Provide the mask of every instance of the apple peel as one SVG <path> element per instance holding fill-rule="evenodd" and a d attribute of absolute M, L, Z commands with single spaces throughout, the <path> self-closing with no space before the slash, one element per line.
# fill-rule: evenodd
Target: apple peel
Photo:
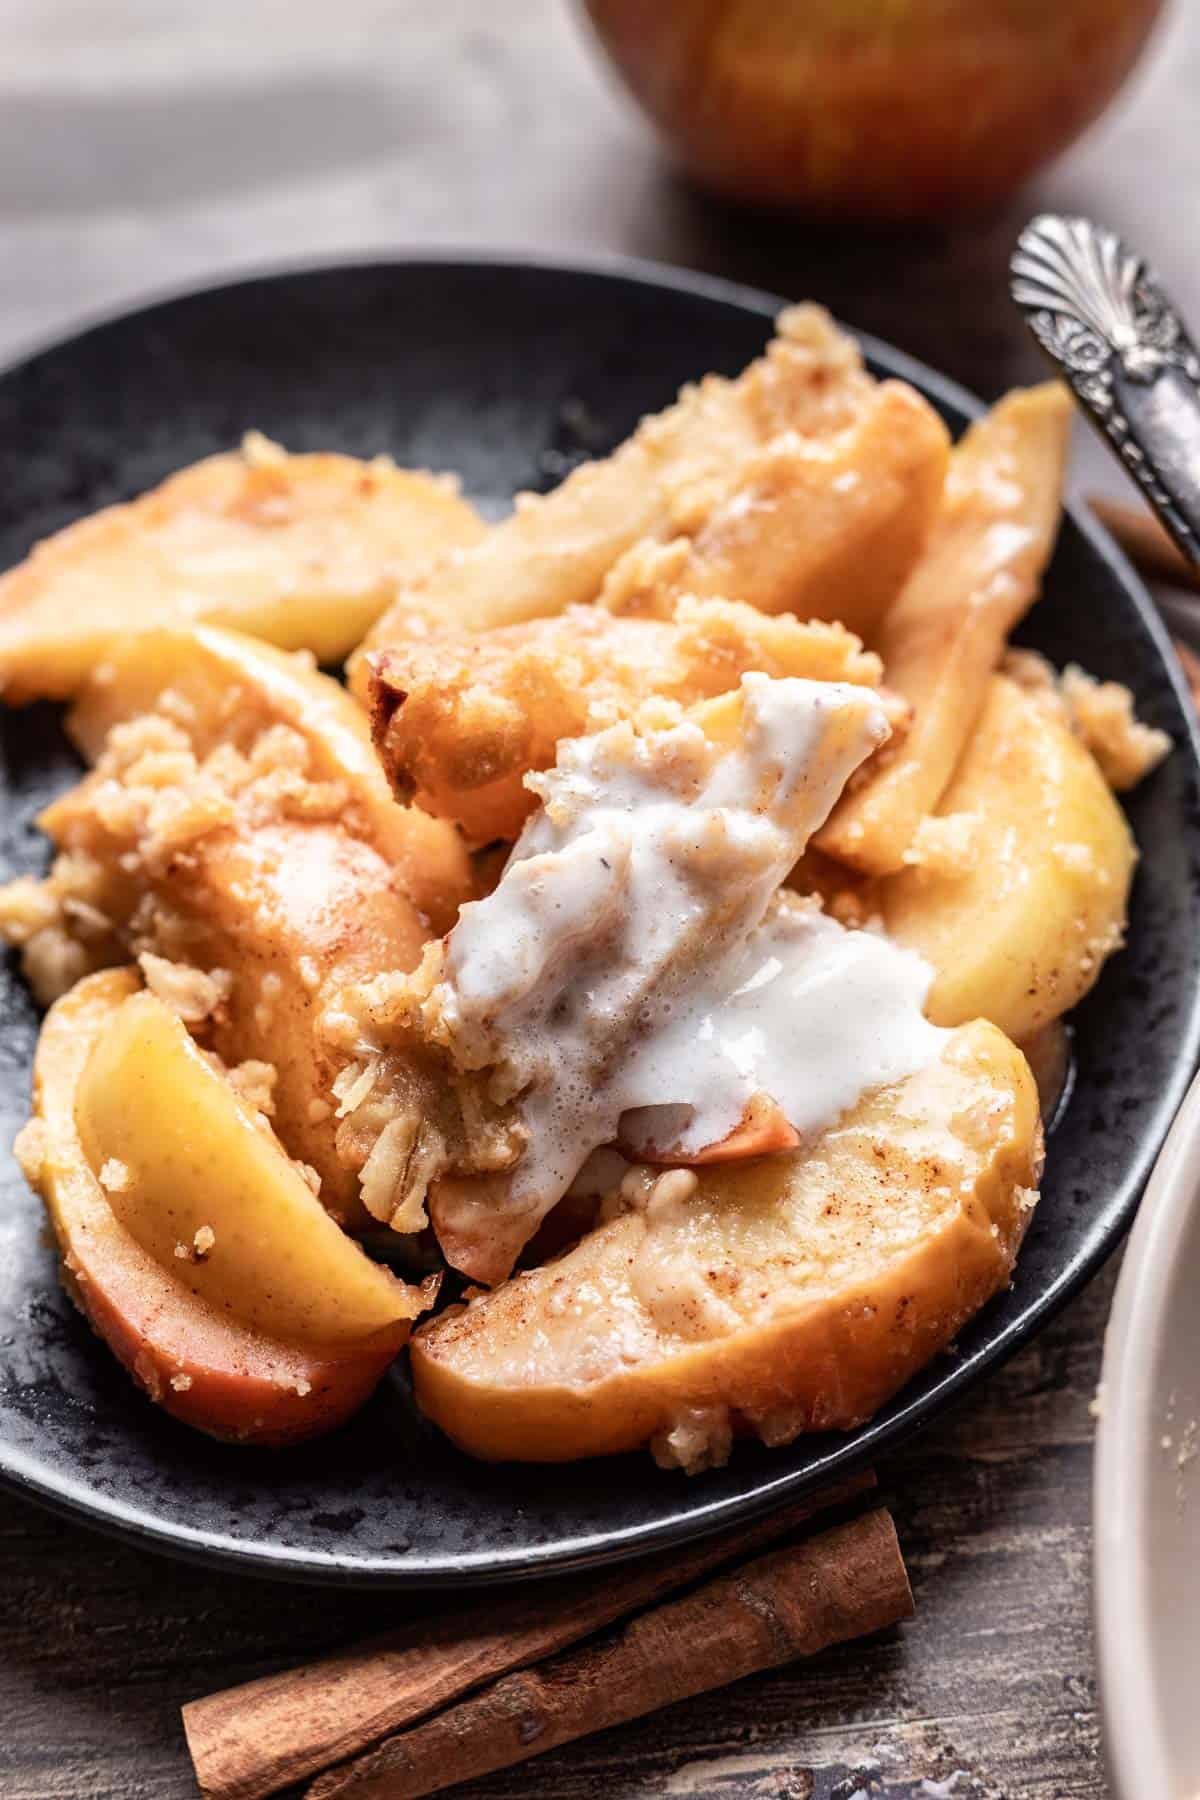
<path fill-rule="evenodd" d="M 656 1116 L 661 1128 L 669 1114 L 672 1125 L 682 1109 L 657 1107 L 637 1109 L 622 1117 L 618 1145 L 623 1154 L 652 1165 L 697 1167 L 735 1161 L 798 1149 L 803 1139 L 788 1120 L 776 1101 L 764 1092 L 750 1098 L 737 1125 L 723 1138 L 692 1152 L 683 1148 L 677 1137 L 664 1144 L 653 1137 Z"/>
<path fill-rule="evenodd" d="M 191 1293 L 178 1277 L 185 1264 L 173 1256 L 170 1270 L 161 1266 L 117 1219 L 106 1190 L 83 1151 L 74 1117 L 79 1080 L 98 1038 L 126 1000 L 140 992 L 136 971 L 118 968 L 86 977 L 50 1010 L 42 1030 L 35 1063 L 34 1118 L 19 1139 L 18 1150 L 26 1177 L 44 1201 L 61 1250 L 63 1284 L 93 1328 L 152 1401 L 186 1424 L 222 1439 L 272 1446 L 302 1441 L 334 1428 L 364 1404 L 409 1333 L 409 1319 L 401 1319 L 362 1342 L 322 1345 L 286 1341 L 238 1318 L 219 1304 Z"/>

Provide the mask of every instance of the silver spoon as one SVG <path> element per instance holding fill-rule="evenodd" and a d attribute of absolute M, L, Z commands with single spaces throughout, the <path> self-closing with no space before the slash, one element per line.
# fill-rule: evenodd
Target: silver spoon
<path fill-rule="evenodd" d="M 1086 219 L 1043 214 L 1033 219 L 1021 234 L 1010 265 L 1011 293 L 1039 344 L 1064 377 L 1090 419 L 1142 491 L 1183 555 L 1200 565 L 1200 357 L 1180 317 L 1153 272 L 1115 233 Z"/>

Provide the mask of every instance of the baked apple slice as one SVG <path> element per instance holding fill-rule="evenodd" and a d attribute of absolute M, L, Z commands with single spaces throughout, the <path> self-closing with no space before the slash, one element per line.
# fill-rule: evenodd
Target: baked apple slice
<path fill-rule="evenodd" d="M 513 511 L 474 543 L 402 585 L 398 597 L 372 628 L 347 669 L 351 688 L 366 698 L 366 651 L 425 638 L 446 629 L 468 633 L 559 614 L 569 606 L 595 601 L 611 567 L 641 540 L 652 549 L 692 531 L 739 487 L 746 462 L 785 433 L 825 440 L 850 427 L 875 390 L 857 347 L 818 306 L 794 306 L 781 313 L 769 348 L 733 381 L 713 375 L 683 389 L 674 405 L 642 420 L 637 430 L 608 456 L 583 463 L 546 496 L 518 495 Z"/>
<path fill-rule="evenodd" d="M 983 706 L 988 683 L 1003 654 L 1008 636 L 1033 602 L 1058 529 L 1072 402 L 1061 383 L 1048 383 L 1034 389 L 1014 391 L 972 425 L 952 455 L 942 503 L 930 541 L 872 643 L 883 659 L 887 681 L 912 707 L 912 722 L 905 737 L 888 746 L 842 799 L 816 840 L 818 848 L 871 876 L 900 870 L 922 818 L 935 810 Z"/>
<path fill-rule="evenodd" d="M 231 1064 L 253 1058 L 273 1071 L 272 1120 L 289 1151 L 319 1174 L 321 1203 L 343 1224 L 355 1228 L 370 1223 L 360 1203 L 358 1173 L 338 1155 L 336 1103 L 331 1090 L 345 1060 L 330 1051 L 317 1028 L 325 1008 L 341 987 L 388 969 L 409 969 L 420 955 L 425 934 L 411 904 L 397 891 L 393 871 L 373 849 L 332 823 L 303 824 L 285 820 L 264 823 L 251 832 L 219 831 L 199 841 L 188 854 L 133 879 L 113 954 L 139 953 L 150 984 L 182 1012 L 204 1043 Z M 80 818 L 66 835 L 68 871 L 83 854 L 113 868 L 119 856 L 138 852 L 96 835 L 92 818 Z"/>
<path fill-rule="evenodd" d="M 874 390 L 858 417 L 831 439 L 813 439 L 789 431 L 747 460 L 733 490 L 713 506 L 694 532 L 664 545 L 639 543 L 609 570 L 599 603 L 623 614 L 668 618 L 681 597 L 733 596 L 767 613 L 792 612 L 802 619 L 838 621 L 851 632 L 869 636 L 895 600 L 925 546 L 941 497 L 949 449 L 948 431 L 930 404 L 904 382 L 886 380 Z"/>
<path fill-rule="evenodd" d="M 523 777 L 554 765 L 558 744 L 667 700 L 686 706 L 731 690 L 747 671 L 878 687 L 883 673 L 878 659 L 841 626 L 764 613 L 740 602 L 682 600 L 670 618 L 622 618 L 596 606 L 572 607 L 560 615 L 487 631 L 451 632 L 377 652 L 371 659 L 370 694 L 373 729 L 380 758 L 399 798 L 459 824 L 472 841 L 514 840 L 538 803 Z"/>
<path fill-rule="evenodd" d="M 449 929 L 463 900 L 472 895 L 469 861 L 458 834 L 442 820 L 432 820 L 424 810 L 398 805 L 375 753 L 367 720 L 343 687 L 302 659 L 233 630 L 202 626 L 149 630 L 116 642 L 83 687 L 67 721 L 68 732 L 90 763 L 97 763 L 114 728 L 157 713 L 184 728 L 193 753 L 200 761 L 225 744 L 248 754 L 265 731 L 281 725 L 298 734 L 308 750 L 307 775 L 315 782 L 338 783 L 346 790 L 339 822 L 354 836 L 371 844 L 397 872 L 401 885 L 436 933 Z M 55 809 L 45 815 L 52 835 Z"/>
<path fill-rule="evenodd" d="M 370 462 L 331 453 L 292 456 L 252 433 L 239 451 L 211 457 L 180 472 L 131 503 L 106 508 L 37 545 L 26 560 L 0 579 L 0 688 L 7 703 L 71 696 L 119 639 L 158 625 L 210 620 L 238 627 L 288 650 L 306 648 L 328 663 L 346 656 L 404 581 L 432 560 L 479 539 L 486 527 L 451 479 L 396 468 L 383 457 Z"/>
<path fill-rule="evenodd" d="M 289 1443 L 331 1428 L 364 1402 L 407 1335 L 426 1298 L 376 1265 L 327 1218 L 300 1172 L 252 1110 L 131 970 L 110 970 L 88 977 L 54 1006 L 43 1025 L 35 1066 L 35 1114 L 17 1146 L 28 1178 L 44 1198 L 62 1252 L 64 1281 L 93 1326 L 150 1397 L 183 1421 L 219 1437 L 264 1444 Z"/>
<path fill-rule="evenodd" d="M 660 1460 L 695 1468 L 724 1458 L 732 1433 L 751 1432 L 776 1445 L 809 1430 L 849 1429 L 867 1418 L 956 1335 L 966 1320 L 1006 1282 L 1034 1205 L 1042 1158 L 1036 1085 L 1020 1052 L 996 1028 L 979 1020 L 953 1034 L 932 1063 L 898 1083 L 874 1091 L 797 1153 L 705 1171 L 645 1171 L 630 1210 L 594 1231 L 566 1254 L 432 1320 L 414 1334 L 411 1350 L 416 1395 L 425 1412 L 465 1451 L 490 1460 L 559 1461 L 652 1445 Z"/>
<path fill-rule="evenodd" d="M 937 971 L 926 1006 L 931 1021 L 948 1027 L 985 1016 L 1015 1039 L 1025 1039 L 1075 1006 L 1094 984 L 1107 958 L 1122 942 L 1136 850 L 1126 821 L 1098 766 L 1053 696 L 1024 689 L 1005 676 L 993 676 L 983 713 L 936 815 L 927 820 L 914 845 L 918 859 L 912 868 L 879 884 L 879 898 L 889 935 L 925 958 Z"/>

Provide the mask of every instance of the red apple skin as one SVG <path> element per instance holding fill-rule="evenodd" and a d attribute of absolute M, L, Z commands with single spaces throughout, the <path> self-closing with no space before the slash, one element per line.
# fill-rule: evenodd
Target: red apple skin
<path fill-rule="evenodd" d="M 397 1339 L 336 1355 L 275 1343 L 209 1312 L 133 1247 L 131 1257 L 90 1262 L 85 1251 L 67 1250 L 63 1266 L 64 1285 L 91 1325 L 151 1400 L 185 1424 L 225 1441 L 279 1448 L 324 1434 L 351 1416 L 365 1403 L 398 1351 Z"/>
<path fill-rule="evenodd" d="M 362 1406 L 409 1335 L 407 1319 L 355 1344 L 339 1347 L 296 1345 L 269 1337 L 197 1297 L 147 1254 L 117 1220 L 82 1151 L 74 1121 L 74 1098 L 80 1075 L 97 1034 L 119 1003 L 141 987 L 136 970 L 112 969 L 88 976 L 53 1006 L 43 1026 L 35 1060 L 35 1107 L 43 1133 L 40 1153 L 25 1171 L 45 1200 L 61 1253 L 63 1284 L 100 1337 L 153 1401 L 184 1423 L 220 1439 L 271 1446 L 291 1444 L 329 1431 Z"/>
<path fill-rule="evenodd" d="M 652 0 L 583 0 L 600 42 L 678 161 L 700 184 L 730 197 L 827 216 L 902 221 L 986 208 L 1009 196 L 1098 117 L 1137 61 L 1164 0 Z"/>
<path fill-rule="evenodd" d="M 656 1145 L 635 1139 L 618 1139 L 621 1150 L 634 1160 L 654 1165 L 699 1167 L 789 1151 L 799 1147 L 802 1139 L 770 1095 L 758 1094 L 748 1103 L 741 1120 L 724 1138 L 691 1153 L 682 1151 L 678 1145 Z"/>

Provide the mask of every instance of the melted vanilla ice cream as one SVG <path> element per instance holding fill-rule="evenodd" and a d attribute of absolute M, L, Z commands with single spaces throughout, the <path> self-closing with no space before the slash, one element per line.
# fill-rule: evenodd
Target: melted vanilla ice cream
<path fill-rule="evenodd" d="M 872 931 L 850 932 L 780 886 L 855 769 L 889 734 L 883 707 L 870 688 L 748 674 L 738 691 L 658 730 L 637 730 L 628 723 L 560 744 L 556 769 L 526 779 L 544 805 L 528 822 L 492 895 L 464 908 L 448 943 L 435 1003 L 461 1066 L 493 1069 L 493 1095 L 515 1098 L 529 1143 L 512 1176 L 512 1199 L 540 1216 L 562 1196 L 593 1149 L 621 1137 L 628 1146 L 669 1145 L 684 1160 L 729 1136 L 754 1098 L 768 1095 L 802 1136 L 830 1122 L 872 1087 L 900 1079 L 933 1059 L 944 1037 L 921 1014 L 932 973 L 923 960 Z"/>

